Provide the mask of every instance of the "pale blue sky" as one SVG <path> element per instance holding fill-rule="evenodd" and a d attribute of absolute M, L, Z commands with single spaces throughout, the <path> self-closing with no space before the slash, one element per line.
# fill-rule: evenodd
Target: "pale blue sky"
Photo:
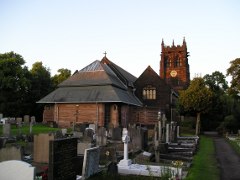
<path fill-rule="evenodd" d="M 73 72 L 81 69 L 97 59 L 101 60 L 104 55 L 105 50 L 109 59 L 137 77 L 150 65 L 158 74 L 161 49 L 161 42 L 163 38 L 166 45 L 171 45 L 174 38 L 175 45 L 182 44 L 183 37 L 185 37 L 190 55 L 189 59 L 191 78 L 198 74 L 204 75 L 209 74 L 217 70 L 225 74 L 230 61 L 240 57 L 240 1 L 236 0 L 203 0 L 199 1 L 187 0 L 179 1 L 151 0 L 83 0 L 0 0 L 0 53 L 12 51 L 22 55 L 26 61 L 26 65 L 30 68 L 35 61 L 42 61 L 45 66 L 50 68 L 52 75 L 56 74 L 58 68 L 68 68 Z"/>

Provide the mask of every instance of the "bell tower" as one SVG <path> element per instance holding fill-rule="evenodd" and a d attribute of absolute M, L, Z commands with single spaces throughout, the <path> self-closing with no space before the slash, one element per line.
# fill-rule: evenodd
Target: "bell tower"
<path fill-rule="evenodd" d="M 186 42 L 184 37 L 182 45 L 177 45 L 176 47 L 173 40 L 172 46 L 165 46 L 163 39 L 161 45 L 161 50 L 160 71 L 160 77 L 165 80 L 166 83 L 170 85 L 173 89 L 177 91 L 186 89 L 189 85 L 190 81 L 190 74 L 188 60 L 188 55 Z"/>

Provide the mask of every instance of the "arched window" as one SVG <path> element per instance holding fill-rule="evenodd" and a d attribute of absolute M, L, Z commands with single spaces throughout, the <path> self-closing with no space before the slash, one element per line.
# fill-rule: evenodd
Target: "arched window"
<path fill-rule="evenodd" d="M 147 86 L 143 88 L 143 99 L 147 99 L 152 100 L 156 99 L 156 88 L 155 87 L 151 85 L 147 85 Z"/>

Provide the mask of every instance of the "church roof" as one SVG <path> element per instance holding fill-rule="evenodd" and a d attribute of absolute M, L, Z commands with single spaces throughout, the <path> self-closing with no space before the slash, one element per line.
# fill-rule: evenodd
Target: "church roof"
<path fill-rule="evenodd" d="M 141 106 L 141 102 L 130 92 L 110 85 L 107 85 L 103 86 L 96 86 L 74 87 L 62 87 L 57 89 L 39 101 L 38 103 L 96 103 L 94 102 L 102 103 L 113 102 L 117 102 L 134 105 L 139 106 Z"/>
<path fill-rule="evenodd" d="M 87 86 L 94 86 L 107 85 L 111 85 L 124 89 L 128 88 L 119 80 L 119 79 L 117 75 L 106 65 L 97 60 L 96 60 L 70 77 L 69 78 L 58 85 L 60 87 L 71 87 L 82 86 L 80 87 Z"/>
<path fill-rule="evenodd" d="M 131 90 L 129 92 L 129 87 L 133 86 L 133 82 L 137 79 L 135 77 L 115 64 L 109 61 L 105 56 L 102 61 L 97 60 L 93 62 L 84 68 L 74 74 L 66 80 L 59 84 L 57 89 L 41 99 L 38 103 L 81 103 L 104 102 L 120 102 L 133 105 L 141 106 L 141 103 Z"/>

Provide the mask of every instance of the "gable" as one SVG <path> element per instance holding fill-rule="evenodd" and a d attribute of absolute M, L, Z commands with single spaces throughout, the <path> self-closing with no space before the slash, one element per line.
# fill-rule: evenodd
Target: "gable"
<path fill-rule="evenodd" d="M 155 107 L 159 106 L 160 104 L 164 105 L 165 104 L 169 104 L 170 95 L 171 93 L 171 89 L 169 85 L 167 85 L 165 81 L 149 66 L 147 68 L 134 83 L 136 88 L 135 95 L 142 101 L 144 105 Z M 143 96 L 143 89 L 147 87 L 151 87 L 157 91 L 155 91 L 156 95 L 156 98 L 154 99 L 144 99 Z"/>

